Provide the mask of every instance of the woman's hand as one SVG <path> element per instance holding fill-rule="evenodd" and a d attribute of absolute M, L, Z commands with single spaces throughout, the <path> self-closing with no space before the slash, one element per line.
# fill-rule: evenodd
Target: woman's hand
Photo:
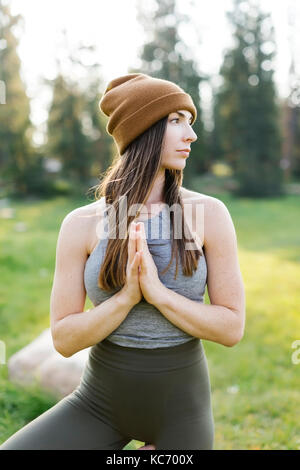
<path fill-rule="evenodd" d="M 158 276 L 158 272 L 152 256 L 148 248 L 145 232 L 144 223 L 136 223 L 136 231 L 137 241 L 136 248 L 140 255 L 140 263 L 138 275 L 139 282 L 142 293 L 146 301 L 151 304 L 155 304 L 156 301 L 164 286 L 160 280 Z"/>
<path fill-rule="evenodd" d="M 136 225 L 133 221 L 129 227 L 128 253 L 128 257 L 126 271 L 126 279 L 124 287 L 122 288 L 122 292 L 127 296 L 129 303 L 135 304 L 139 303 L 142 298 L 142 294 L 141 289 L 139 284 L 138 271 L 139 264 L 140 260 L 140 256 L 136 248 Z"/>

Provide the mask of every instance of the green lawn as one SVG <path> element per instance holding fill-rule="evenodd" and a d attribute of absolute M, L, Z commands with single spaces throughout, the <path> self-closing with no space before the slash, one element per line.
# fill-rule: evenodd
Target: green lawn
<path fill-rule="evenodd" d="M 215 423 L 215 449 L 300 449 L 300 365 L 292 363 L 292 342 L 300 338 L 300 196 L 292 195 L 279 199 L 263 200 L 235 199 L 223 194 L 218 197 L 227 205 L 235 225 L 238 239 L 240 263 L 246 290 L 247 312 L 245 335 L 241 342 L 231 349 L 212 342 L 204 341 L 210 372 Z M 60 225 L 65 215 L 74 208 L 86 204 L 89 200 L 71 200 L 62 197 L 48 201 L 14 202 L 10 205 L 15 209 L 15 218 L 0 220 L 0 340 L 6 343 L 6 361 L 14 353 L 31 341 L 49 325 L 49 303 L 55 264 L 55 248 Z M 25 389 L 12 384 L 7 380 L 7 365 L 0 365 L 0 443 L 29 421 L 33 419 L 54 404 L 56 400 L 35 388 Z M 134 448 L 142 443 L 133 440 L 125 449 Z M 17 231 L 19 221 L 25 223 L 25 231 Z M 85 310 L 92 306 L 91 302 L 87 299 Z"/>

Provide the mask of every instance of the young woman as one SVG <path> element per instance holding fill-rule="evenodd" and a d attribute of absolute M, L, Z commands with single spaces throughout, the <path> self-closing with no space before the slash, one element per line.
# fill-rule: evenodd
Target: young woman
<path fill-rule="evenodd" d="M 190 96 L 174 83 L 141 74 L 129 74 L 109 82 L 100 102 L 100 108 L 109 118 L 107 130 L 113 137 L 119 152 L 96 192 L 96 201 L 69 213 L 63 221 L 58 237 L 55 272 L 51 298 L 51 328 L 55 349 L 67 358 L 80 350 L 92 346 L 80 383 L 76 390 L 16 433 L 2 445 L 1 449 L 122 449 L 132 439 L 150 443 L 160 450 L 213 449 L 214 429 L 209 373 L 202 338 L 231 348 L 243 337 L 245 318 L 245 296 L 238 260 L 236 234 L 229 212 L 221 200 L 183 188 L 181 182 L 191 145 L 197 138 L 192 126 L 196 118 L 196 109 Z M 87 293 L 95 307 L 83 312 Z M 204 305 L 203 300 L 206 284 L 211 305 Z"/>

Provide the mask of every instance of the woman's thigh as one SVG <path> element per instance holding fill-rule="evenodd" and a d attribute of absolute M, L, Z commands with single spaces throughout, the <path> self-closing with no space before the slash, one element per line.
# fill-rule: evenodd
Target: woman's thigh
<path fill-rule="evenodd" d="M 192 419 L 189 421 L 183 422 L 181 421 L 171 426 L 167 426 L 162 429 L 155 443 L 157 450 L 213 450 L 214 440 L 214 426 L 212 414 L 208 412 L 197 418 Z"/>
<path fill-rule="evenodd" d="M 0 450 L 36 450 L 57 449 L 64 450 L 89 449 L 114 450 L 121 449 L 129 442 L 128 438 L 124 437 L 116 430 L 89 413 L 86 409 L 72 403 L 70 398 L 66 397 L 59 402 L 54 406 L 19 430 L 0 446 Z"/>
<path fill-rule="evenodd" d="M 188 449 L 201 450 L 212 450 L 214 442 L 214 422 L 211 398 L 211 389 L 206 357 L 204 356 L 202 360 L 195 364 L 165 377 L 167 379 L 165 387 L 164 400 L 164 419 L 156 438 L 155 443 L 157 449 L 172 450 L 184 450 Z"/>
<path fill-rule="evenodd" d="M 119 387 L 110 387 L 111 399 L 113 404 L 116 427 L 125 435 L 138 440 L 154 444 L 158 450 L 203 449 L 212 449 L 214 438 L 214 424 L 211 397 L 211 388 L 206 358 L 204 355 L 201 360 L 189 366 L 162 372 L 144 372 L 118 371 Z"/>

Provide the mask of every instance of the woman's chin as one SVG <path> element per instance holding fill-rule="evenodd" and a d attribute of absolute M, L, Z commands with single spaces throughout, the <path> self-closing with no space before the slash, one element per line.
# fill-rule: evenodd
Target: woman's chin
<path fill-rule="evenodd" d="M 171 162 L 168 166 L 168 168 L 174 170 L 180 170 L 184 168 L 185 168 L 186 164 L 186 159 L 182 157 L 180 160 L 175 160 L 177 161 Z"/>

